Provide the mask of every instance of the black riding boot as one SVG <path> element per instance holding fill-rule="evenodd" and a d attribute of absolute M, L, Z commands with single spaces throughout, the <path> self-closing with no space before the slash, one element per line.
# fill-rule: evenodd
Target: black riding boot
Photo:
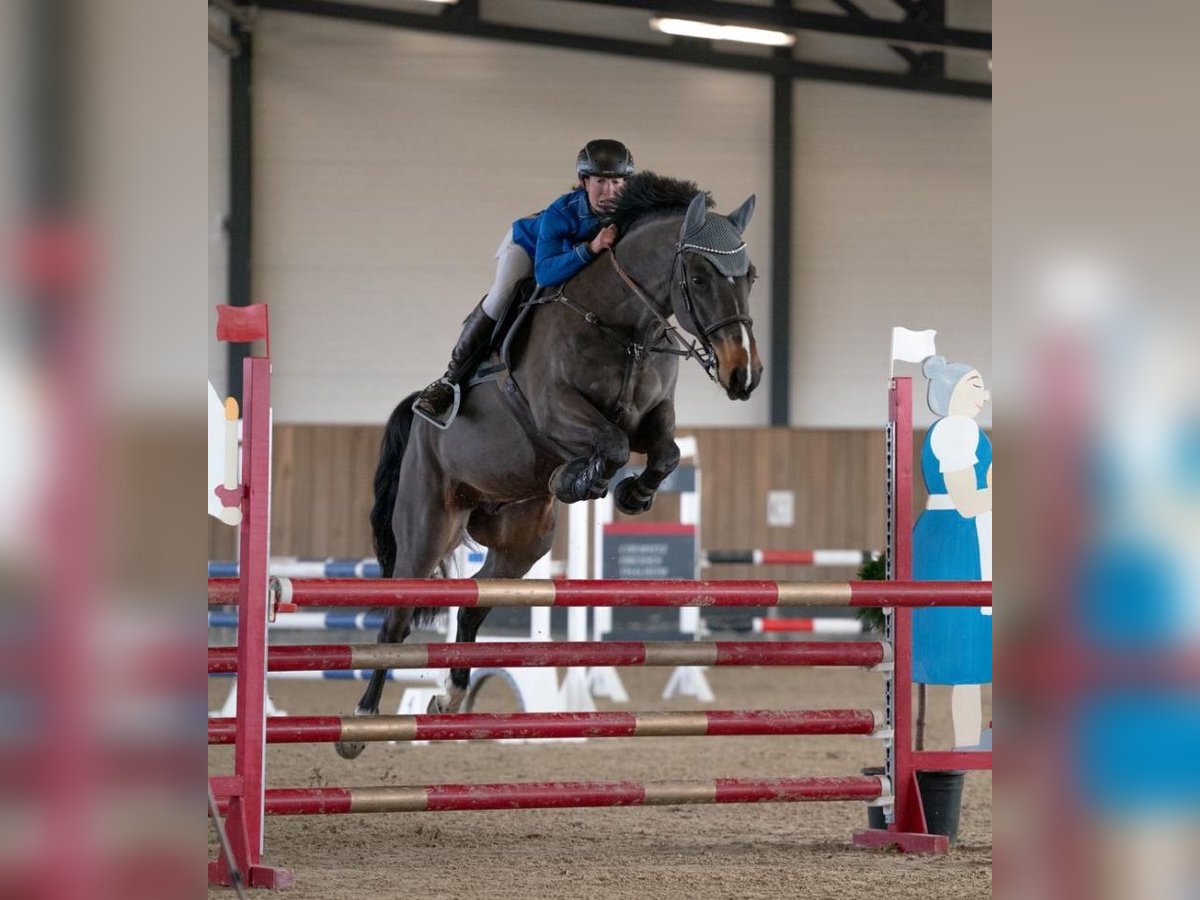
<path fill-rule="evenodd" d="M 478 362 L 480 356 L 487 348 L 496 323 L 483 309 L 480 303 L 466 319 L 461 335 L 452 351 L 450 362 L 445 374 L 423 390 L 414 404 L 414 408 L 425 417 L 444 427 L 448 424 L 446 420 L 454 404 L 455 388 L 470 372 L 471 367 Z"/>

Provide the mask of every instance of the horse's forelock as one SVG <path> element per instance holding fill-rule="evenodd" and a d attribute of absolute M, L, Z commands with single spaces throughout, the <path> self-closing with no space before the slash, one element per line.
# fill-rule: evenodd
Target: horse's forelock
<path fill-rule="evenodd" d="M 643 171 L 626 179 L 623 189 L 606 221 L 617 225 L 622 234 L 641 218 L 650 215 L 685 211 L 694 196 L 702 191 L 695 183 L 659 175 L 650 171 Z M 706 208 L 711 208 L 714 204 L 710 195 L 704 191 Z"/>

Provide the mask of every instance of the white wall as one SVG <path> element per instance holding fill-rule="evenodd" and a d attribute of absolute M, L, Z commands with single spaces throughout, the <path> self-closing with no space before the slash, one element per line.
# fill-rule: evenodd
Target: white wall
<path fill-rule="evenodd" d="M 574 153 L 586 139 L 612 135 L 629 143 L 641 168 L 698 181 L 726 212 L 755 191 L 759 210 L 746 236 L 761 275 L 751 302 L 762 352 L 769 350 L 771 85 L 761 76 L 429 34 L 265 12 L 255 34 L 255 195 L 254 298 L 271 304 L 277 418 L 286 422 L 381 423 L 398 399 L 440 374 L 461 320 L 490 284 L 497 240 L 514 217 L 539 209 L 572 185 Z M 945 352 L 990 370 L 990 103 L 797 81 L 792 392 L 792 425 L 877 427 L 882 416 L 888 333 L 892 324 L 941 328 Z M 680 421 L 688 425 L 762 425 L 768 422 L 766 382 L 748 404 L 730 402 L 693 367 L 684 369 L 678 400 Z M 211 140 L 215 171 L 225 164 L 224 75 L 214 75 Z M 225 290 L 212 276 L 209 294 Z"/>
<path fill-rule="evenodd" d="M 877 424 L 885 412 L 890 332 L 893 325 L 938 329 L 938 351 L 950 359 L 970 363 L 991 379 L 991 279 L 990 104 L 981 101 L 814 82 L 798 82 L 795 93 L 796 153 L 794 204 L 792 339 L 792 421 L 797 425 L 852 427 Z M 922 400 L 916 401 L 918 423 L 931 419 Z M 917 367 L 898 363 L 897 374 L 913 373 L 922 384 Z M 989 406 L 980 424 L 991 423 Z"/>

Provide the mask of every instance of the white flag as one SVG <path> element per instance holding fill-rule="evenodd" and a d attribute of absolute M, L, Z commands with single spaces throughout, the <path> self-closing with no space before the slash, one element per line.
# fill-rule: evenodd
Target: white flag
<path fill-rule="evenodd" d="M 919 331 L 915 331 L 900 327 L 893 327 L 892 340 L 891 361 L 900 360 L 908 362 L 919 363 L 925 359 L 936 354 L 935 341 L 936 330 L 930 329 Z"/>

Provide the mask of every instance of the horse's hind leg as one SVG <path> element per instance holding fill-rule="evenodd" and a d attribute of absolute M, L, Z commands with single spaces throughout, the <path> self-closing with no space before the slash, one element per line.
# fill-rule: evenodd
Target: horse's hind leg
<path fill-rule="evenodd" d="M 393 512 L 392 527 L 397 547 L 393 578 L 429 578 L 458 540 L 467 518 L 467 510 L 446 509 L 443 500 L 443 489 L 440 479 L 428 476 L 432 467 L 418 464 L 419 458 L 407 458 L 400 474 L 399 499 Z M 377 638 L 379 643 L 401 643 L 409 634 L 414 612 L 412 608 L 392 608 Z M 367 688 L 356 707 L 355 716 L 377 715 L 388 669 L 374 670 Z M 336 746 L 338 754 L 348 759 L 356 758 L 364 749 L 362 742 L 339 742 Z"/>
<path fill-rule="evenodd" d="M 414 611 L 410 608 L 390 608 L 377 638 L 378 643 L 401 643 L 409 636 Z M 375 670 L 364 694 L 356 707 L 355 715 L 377 715 L 380 701 L 388 670 Z M 353 759 L 362 753 L 366 743 L 341 741 L 335 744 L 336 752 L 345 759 Z"/>
<path fill-rule="evenodd" d="M 513 504 L 502 508 L 499 512 L 489 514 L 477 509 L 468 523 L 468 531 L 472 538 L 488 547 L 489 551 L 484 565 L 476 578 L 519 578 L 525 575 L 537 560 L 550 551 L 555 525 L 555 510 L 553 498 L 545 497 Z M 453 668 L 450 673 L 446 696 L 434 698 L 429 707 L 430 712 L 459 712 L 466 697 L 470 683 L 470 668 Z M 491 609 L 484 607 L 462 607 L 458 616 L 458 642 L 474 642 L 480 627 Z"/>

